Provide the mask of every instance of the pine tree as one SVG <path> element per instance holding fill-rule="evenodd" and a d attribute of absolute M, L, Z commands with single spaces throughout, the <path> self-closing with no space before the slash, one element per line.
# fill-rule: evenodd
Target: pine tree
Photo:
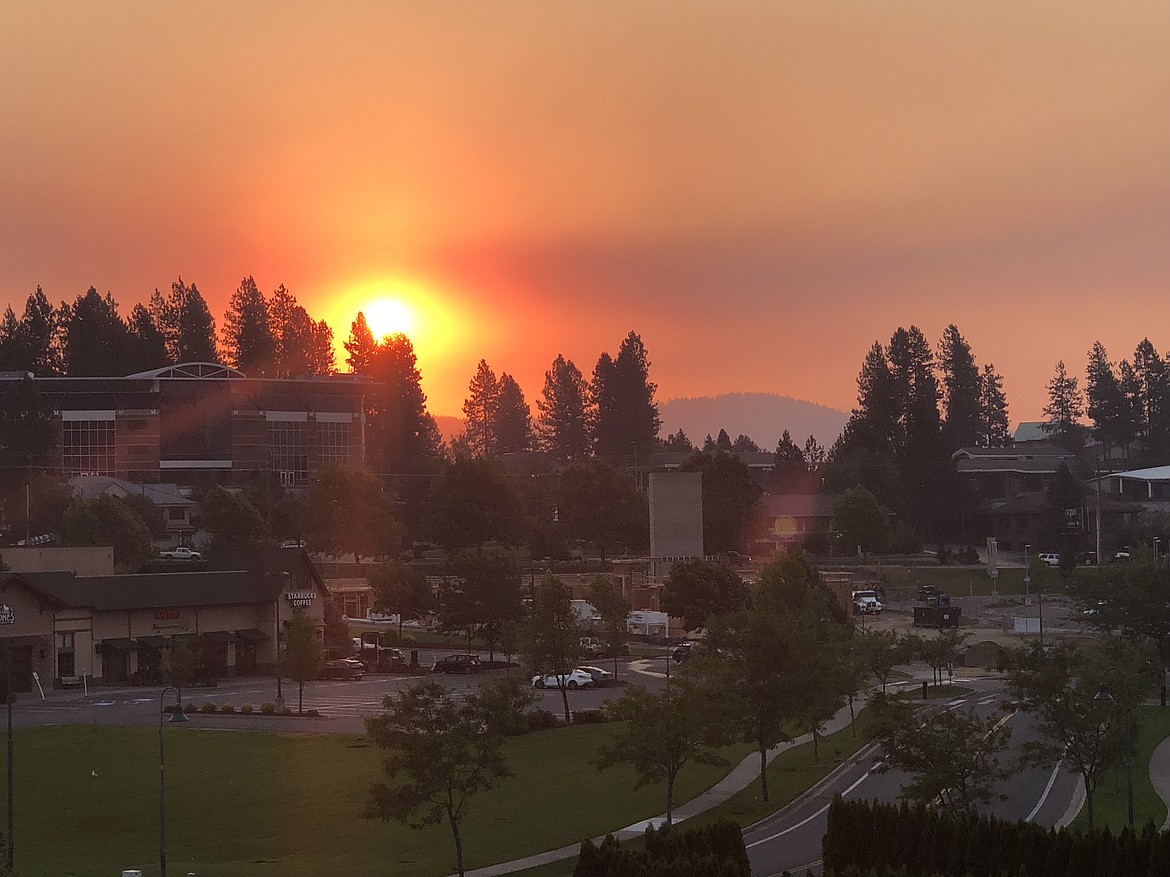
<path fill-rule="evenodd" d="M 760 453 L 761 449 L 750 437 L 745 434 L 739 434 L 732 443 L 731 450 L 736 453 Z"/>
<path fill-rule="evenodd" d="M 417 367 L 417 358 L 410 339 L 401 332 L 386 336 L 375 348 L 369 371 L 376 385 L 370 401 L 372 445 L 383 472 L 390 473 L 416 468 L 421 463 L 433 463 L 438 453 L 437 430 L 426 409 L 426 396 L 421 387 L 421 375 Z"/>
<path fill-rule="evenodd" d="M 895 448 L 898 456 L 902 461 L 929 462 L 942 458 L 941 420 L 938 408 L 939 392 L 934 372 L 933 354 L 925 337 L 917 327 L 912 325 L 909 329 L 898 328 L 891 339 L 887 355 L 889 360 L 896 416 Z"/>
<path fill-rule="evenodd" d="M 172 284 L 170 296 L 164 297 L 156 288 L 147 307 L 156 325 L 166 339 L 169 359 L 174 363 L 191 362 L 217 362 L 216 336 L 214 320 L 202 295 L 194 284 L 186 285 L 181 278 Z"/>
<path fill-rule="evenodd" d="M 677 432 L 670 435 L 664 440 L 663 444 L 664 450 L 672 452 L 688 452 L 694 450 L 694 445 L 683 429 L 681 427 Z"/>
<path fill-rule="evenodd" d="M 792 439 L 789 431 L 785 428 L 776 446 L 772 471 L 778 489 L 785 492 L 791 492 L 808 474 L 808 468 L 803 451 Z"/>
<path fill-rule="evenodd" d="M 22 317 L 17 319 L 15 313 L 8 309 L 5 314 L 3 324 L 0 328 L 0 345 L 5 370 L 31 372 L 38 376 L 49 376 L 61 374 L 64 368 L 62 334 L 64 320 L 68 317 L 69 309 L 65 304 L 58 311 L 50 303 L 39 285 L 35 292 L 27 297 Z"/>
<path fill-rule="evenodd" d="M 1115 445 L 1126 446 L 1132 441 L 1134 425 L 1129 413 L 1129 407 L 1114 367 L 1109 361 L 1106 350 L 1100 342 L 1096 341 L 1090 351 L 1086 375 L 1087 414 L 1094 423 L 1094 436 L 1109 449 Z"/>
<path fill-rule="evenodd" d="M 578 461 L 587 456 L 590 449 L 589 425 L 587 416 L 588 388 L 579 369 L 562 355 L 558 355 L 546 373 L 542 397 L 535 402 L 539 415 L 536 431 L 541 449 L 564 462 Z"/>
<path fill-rule="evenodd" d="M 721 428 L 715 440 L 715 446 L 718 451 L 729 453 L 733 450 L 732 442 L 729 435 L 726 430 Z"/>
<path fill-rule="evenodd" d="M 273 293 L 268 302 L 269 321 L 273 340 L 273 358 L 272 374 L 278 377 L 294 377 L 300 375 L 317 373 L 313 366 L 314 322 L 287 287 L 281 284 Z"/>
<path fill-rule="evenodd" d="M 69 376 L 110 376 L 130 373 L 126 362 L 129 334 L 125 324 L 117 313 L 117 306 L 109 292 L 104 298 L 91 286 L 85 294 L 78 296 L 71 308 L 65 325 L 64 343 L 66 372 Z"/>
<path fill-rule="evenodd" d="M 246 276 L 231 298 L 224 318 L 223 333 L 223 352 L 227 364 L 246 373 L 258 375 L 273 374 L 277 347 L 271 324 L 268 303 L 258 288 L 252 276 Z"/>
<path fill-rule="evenodd" d="M 347 353 L 347 363 L 354 374 L 370 374 L 377 352 L 378 344 L 375 340 L 363 312 L 359 311 L 351 325 L 350 335 L 343 345 Z"/>
<path fill-rule="evenodd" d="M 469 384 L 468 396 L 463 405 L 466 428 L 466 441 L 472 453 L 481 458 L 493 456 L 497 451 L 496 419 L 499 408 L 500 384 L 486 360 L 480 359 L 476 372 Z"/>
<path fill-rule="evenodd" d="M 1145 337 L 1135 350 L 1133 361 L 1133 372 L 1137 387 L 1136 406 L 1141 415 L 1146 454 L 1160 459 L 1170 447 L 1170 376 L 1165 362 L 1149 340 Z"/>
<path fill-rule="evenodd" d="M 133 307 L 128 323 L 128 343 L 126 359 L 127 373 L 131 374 L 161 368 L 168 363 L 165 337 L 159 329 L 149 311 L 143 304 L 139 303 Z"/>
<path fill-rule="evenodd" d="M 939 346 L 939 364 L 942 374 L 942 392 L 946 413 L 943 428 L 946 447 L 951 450 L 974 445 L 980 432 L 981 412 L 981 376 L 970 347 L 955 325 L 951 324 L 946 328 Z"/>
<path fill-rule="evenodd" d="M 661 424 L 655 399 L 656 385 L 649 380 L 649 360 L 642 339 L 634 332 L 630 332 L 622 342 L 616 358 L 611 358 L 606 352 L 601 355 L 595 368 L 592 387 L 595 406 L 594 441 L 597 454 L 612 461 L 631 459 L 631 445 L 646 452 L 656 448 Z"/>
<path fill-rule="evenodd" d="M 856 451 L 867 451 L 872 454 L 887 455 L 892 453 L 896 428 L 896 407 L 894 397 L 893 379 L 886 353 L 880 342 L 875 341 L 865 356 L 857 379 L 858 393 L 858 405 L 852 412 L 840 439 L 835 457 L 844 457 Z"/>
<path fill-rule="evenodd" d="M 501 374 L 498 384 L 497 406 L 493 431 L 496 438 L 496 449 L 499 454 L 521 452 L 531 450 L 533 443 L 531 413 L 521 388 L 512 376 L 505 372 Z"/>
<path fill-rule="evenodd" d="M 314 375 L 327 375 L 336 373 L 336 357 L 333 330 L 325 320 L 312 321 L 310 336 L 311 340 L 309 354 L 308 373 Z"/>
<path fill-rule="evenodd" d="M 1078 420 L 1083 416 L 1084 410 L 1082 398 L 1077 379 L 1068 375 L 1062 359 L 1057 364 L 1054 376 L 1046 386 L 1050 402 L 1043 409 L 1047 420 L 1042 426 L 1046 432 L 1063 438 L 1071 435 L 1075 432 Z"/>
<path fill-rule="evenodd" d="M 814 436 L 810 434 L 806 440 L 805 444 L 802 451 L 806 468 L 809 473 L 815 474 L 824 466 L 827 457 L 826 452 L 823 446 L 819 444 Z"/>
<path fill-rule="evenodd" d="M 981 378 L 980 401 L 980 424 L 977 445 L 981 447 L 1008 447 L 1012 441 L 1009 431 L 1008 407 L 1002 384 L 1002 376 L 996 372 L 993 364 L 989 363 L 984 366 Z"/>

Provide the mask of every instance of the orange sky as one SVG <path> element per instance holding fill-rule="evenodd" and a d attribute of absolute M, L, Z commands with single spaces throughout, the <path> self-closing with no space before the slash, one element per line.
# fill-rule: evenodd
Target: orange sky
<path fill-rule="evenodd" d="M 1005 375 L 1013 420 L 1037 418 L 1057 358 L 1083 371 L 1086 350 L 1097 337 L 1120 359 L 1147 333 L 1160 350 L 1170 346 L 1164 315 L 1170 259 L 1170 6 L 1163 2 L 876 3 L 546 2 L 119 3 L 8 3 L 0 25 L 0 299 L 19 305 L 39 282 L 54 301 L 73 298 L 91 284 L 129 306 L 180 275 L 202 288 L 218 317 L 241 276 L 251 273 L 267 292 L 283 281 L 343 339 L 356 306 L 386 287 L 418 307 L 414 335 L 433 412 L 457 414 L 478 358 L 516 375 L 531 402 L 554 355 L 563 352 L 589 374 L 598 354 L 635 328 L 647 342 L 661 398 L 742 390 L 779 392 L 843 408 L 854 403 L 856 373 L 867 346 L 901 324 L 918 323 L 933 341 L 952 320 Z"/>

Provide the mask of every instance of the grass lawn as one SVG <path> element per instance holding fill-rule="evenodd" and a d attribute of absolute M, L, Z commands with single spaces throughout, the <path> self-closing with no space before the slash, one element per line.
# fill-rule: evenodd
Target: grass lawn
<path fill-rule="evenodd" d="M 991 595 L 993 583 L 985 568 L 945 566 L 916 566 L 888 565 L 882 564 L 881 573 L 892 588 L 898 589 L 903 597 L 913 598 L 918 587 L 927 584 L 934 585 L 954 596 Z M 1000 568 L 995 585 L 997 592 L 1002 595 L 1021 595 L 1025 594 L 1024 571 L 1022 567 Z M 1066 592 L 1065 582 L 1058 569 L 1048 569 L 1044 571 L 1042 585 L 1047 593 L 1057 594 Z M 1073 572 L 1074 581 L 1095 575 L 1096 566 L 1077 567 Z M 1034 579 L 1031 583 L 1031 593 L 1035 595 L 1038 584 Z M 878 570 L 877 565 L 869 565 L 867 569 L 876 574 Z"/>
<path fill-rule="evenodd" d="M 967 695 L 972 693 L 973 689 L 960 685 L 946 684 L 939 686 L 932 684 L 928 684 L 926 700 L 941 699 L 949 700 L 953 698 Z M 893 696 L 900 700 L 915 701 L 922 700 L 921 685 L 917 685 L 897 691 Z"/>
<path fill-rule="evenodd" d="M 1135 825 L 1138 830 L 1150 819 L 1160 828 L 1167 816 L 1167 807 L 1155 791 L 1149 779 L 1149 762 L 1153 749 L 1170 734 L 1170 709 L 1157 706 L 1144 706 L 1139 708 L 1139 728 L 1133 763 L 1133 780 Z M 1107 826 L 1117 833 L 1127 822 L 1127 791 L 1124 765 L 1119 765 L 1103 776 L 1095 796 L 1095 816 L 1097 826 Z M 1083 809 L 1072 825 L 1082 828 L 1088 828 L 1087 812 Z"/>
<path fill-rule="evenodd" d="M 390 873 L 404 877 L 447 874 L 453 871 L 453 849 L 447 825 L 420 830 L 360 817 L 369 784 L 381 774 L 379 753 L 363 737 L 204 730 L 167 726 L 168 871 L 205 877 Z M 16 769 L 15 861 L 22 877 L 117 874 L 131 867 L 158 874 L 158 733 L 150 728 L 78 725 L 17 730 L 15 739 Z M 633 770 L 621 765 L 599 774 L 589 760 L 612 726 L 585 725 L 509 739 L 506 752 L 515 776 L 473 800 L 464 824 L 464 845 L 468 868 L 512 859 L 605 833 L 661 812 L 665 793 L 657 786 L 634 790 Z M 715 783 L 727 770 L 696 765 L 683 771 L 675 796 L 683 802 Z M 725 753 L 733 763 L 744 757 L 745 746 Z"/>

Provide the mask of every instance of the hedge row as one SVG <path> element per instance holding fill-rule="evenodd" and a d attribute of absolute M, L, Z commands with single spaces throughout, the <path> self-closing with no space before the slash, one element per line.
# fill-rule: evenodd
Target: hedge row
<path fill-rule="evenodd" d="M 924 808 L 863 801 L 845 801 L 838 796 L 829 808 L 827 830 L 823 840 L 823 860 L 826 873 L 840 877 L 872 873 L 877 877 L 1115 877 L 1170 877 L 1170 833 L 1158 832 L 1151 823 L 1137 835 L 1128 828 L 1116 837 L 1106 830 L 1082 832 L 1046 829 L 1031 823 L 1011 822 L 984 815 L 959 816 Z"/>
<path fill-rule="evenodd" d="M 651 826 L 645 832 L 645 850 L 636 850 L 624 847 L 610 834 L 597 847 L 590 841 L 583 842 L 574 875 L 578 877 L 752 877 L 740 826 L 733 821 L 720 821 L 703 827 L 689 830 L 665 827 L 657 831 Z"/>

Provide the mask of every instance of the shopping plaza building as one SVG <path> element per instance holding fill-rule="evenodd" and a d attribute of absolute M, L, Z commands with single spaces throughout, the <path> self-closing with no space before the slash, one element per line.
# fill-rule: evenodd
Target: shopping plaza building
<path fill-rule="evenodd" d="M 309 484 L 323 464 L 362 464 L 365 459 L 365 397 L 371 386 L 369 380 L 353 375 L 312 376 L 288 379 L 250 378 L 238 370 L 216 363 L 184 363 L 123 377 L 34 377 L 21 373 L 0 373 L 0 399 L 13 391 L 18 382 L 31 382 L 36 397 L 50 407 L 59 432 L 53 459 L 45 463 L 69 476 L 102 474 L 141 483 L 168 482 L 186 486 L 271 481 L 294 489 Z"/>
<path fill-rule="evenodd" d="M 273 674 L 280 634 L 296 609 L 306 612 L 323 638 L 326 590 L 308 555 L 299 549 L 217 552 L 210 569 L 83 576 L 73 571 L 0 572 L 0 661 L 11 661 L 13 688 L 19 692 L 33 689 L 35 672 L 42 685 L 101 684 L 147 684 L 160 681 L 161 651 L 180 640 L 199 655 L 203 674 L 209 678 Z"/>

